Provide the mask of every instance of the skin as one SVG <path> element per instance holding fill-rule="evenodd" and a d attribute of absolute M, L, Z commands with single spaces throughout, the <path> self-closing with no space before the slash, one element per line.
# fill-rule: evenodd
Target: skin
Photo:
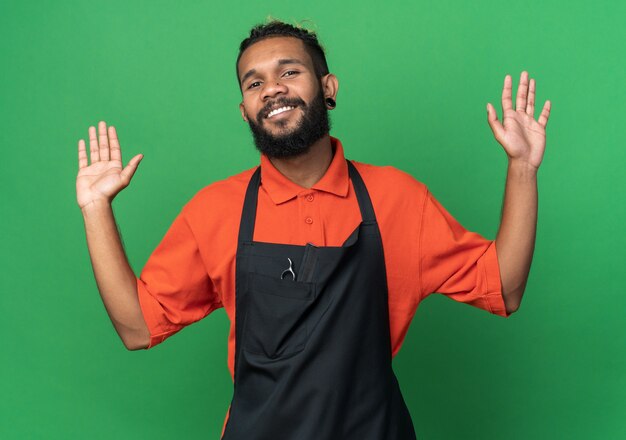
<path fill-rule="evenodd" d="M 537 184 L 537 173 L 543 158 L 546 144 L 546 127 L 550 114 L 551 104 L 549 100 L 545 102 L 538 119 L 534 119 L 536 83 L 534 79 L 529 79 L 528 71 L 522 71 L 516 97 L 516 107 L 513 109 L 511 75 L 505 76 L 502 94 L 503 122 L 498 120 L 496 111 L 491 103 L 487 103 L 487 116 L 489 125 L 496 139 L 500 143 L 508 157 L 508 166 L 501 222 L 496 238 L 496 248 L 500 269 L 503 296 L 507 312 L 512 313 L 519 308 L 528 278 L 535 244 L 538 205 Z"/>
<path fill-rule="evenodd" d="M 132 350 L 146 348 L 150 340 L 150 334 L 139 304 L 135 275 L 128 262 L 115 221 L 111 203 L 114 197 L 129 184 L 143 155 L 136 155 L 129 162 L 126 167 L 122 167 L 122 157 L 115 127 L 107 128 L 104 120 L 98 123 L 98 137 L 94 126 L 89 127 L 90 163 L 89 165 L 84 140 L 78 141 L 78 155 L 79 169 L 76 183 L 77 201 L 83 215 L 88 248 L 97 285 L 104 305 L 115 329 L 127 349 Z"/>
<path fill-rule="evenodd" d="M 117 332 L 128 350 L 146 349 L 151 338 L 139 304 L 135 275 L 126 258 L 111 206 L 114 197 L 129 184 L 143 156 L 138 153 L 124 167 L 116 129 L 100 120 L 98 127 L 89 127 L 89 160 L 83 138 L 78 143 L 77 201 L 84 218 L 87 243 L 98 288 L 106 309 Z M 534 119 L 535 81 L 523 70 L 517 92 L 515 110 L 512 101 L 511 77 L 506 74 L 502 95 L 503 121 L 499 121 L 494 107 L 487 103 L 487 116 L 489 127 L 509 158 L 501 222 L 495 241 L 500 269 L 503 296 L 507 312 L 512 313 L 518 309 L 525 289 L 534 250 L 537 216 L 537 173 L 545 151 L 546 127 L 550 113 L 550 101 L 546 101 L 538 119 Z M 242 83 L 242 101 L 239 106 L 244 122 L 252 118 L 276 133 L 293 130 L 303 113 L 297 108 L 283 114 L 280 121 L 263 120 L 264 111 L 279 97 L 298 97 L 309 104 L 321 86 L 325 97 L 336 99 L 338 79 L 331 73 L 316 79 L 312 62 L 300 40 L 289 37 L 273 37 L 253 44 L 242 55 L 238 68 L 240 78 L 253 68 L 256 72 Z M 326 135 L 314 144 L 309 152 L 299 157 L 271 161 L 287 178 L 308 189 L 322 178 L 332 159 L 331 139 Z M 302 63 L 280 65 L 280 59 L 298 59 Z"/>

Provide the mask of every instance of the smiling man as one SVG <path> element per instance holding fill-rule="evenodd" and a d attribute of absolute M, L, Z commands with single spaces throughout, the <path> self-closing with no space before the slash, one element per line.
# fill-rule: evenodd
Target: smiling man
<path fill-rule="evenodd" d="M 124 169 L 116 130 L 100 121 L 99 132 L 89 127 L 91 165 L 82 139 L 78 145 L 77 200 L 83 214 L 89 250 L 100 294 L 114 326 L 125 346 L 131 350 L 150 348 L 223 306 L 229 318 L 228 367 L 234 382 L 234 394 L 223 425 L 223 440 L 287 439 L 404 440 L 415 439 L 414 427 L 392 367 L 419 303 L 434 291 L 505 318 L 518 309 L 526 285 L 534 246 L 537 210 L 537 171 L 543 157 L 550 104 L 547 100 L 538 120 L 534 119 L 535 81 L 522 71 L 514 110 L 512 103 L 510 75 L 505 77 L 502 95 L 503 125 L 490 103 L 487 107 L 489 125 L 509 160 L 501 224 L 495 241 L 465 229 L 439 203 L 424 184 L 399 169 L 346 160 L 342 143 L 330 134 L 329 110 L 336 108 L 338 80 L 328 69 L 324 53 L 314 33 L 277 21 L 255 27 L 241 44 L 236 66 L 242 97 L 239 109 L 261 154 L 259 166 L 206 186 L 186 203 L 137 278 L 129 266 L 113 217 L 111 201 L 129 183 L 143 155 L 136 155 Z"/>
<path fill-rule="evenodd" d="M 326 75 L 324 84 L 320 84 L 315 67 L 301 40 L 288 37 L 274 37 L 257 42 L 255 50 L 243 52 L 237 62 L 244 70 L 249 66 L 254 66 L 241 75 L 240 85 L 244 100 L 240 105 L 243 118 L 249 123 L 256 145 L 260 152 L 274 158 L 282 158 L 295 157 L 309 152 L 314 144 L 330 132 L 330 123 L 324 102 L 332 109 L 337 88 L 337 81 L 334 75 Z M 277 74 L 282 75 L 275 85 L 262 86 L 264 75 Z M 286 54 L 303 58 L 280 58 Z M 277 53 L 276 47 L 281 48 L 282 53 Z M 272 95 L 276 95 L 276 99 L 267 99 Z M 329 95 L 325 99 L 324 92 Z M 267 63 L 267 58 L 273 61 Z"/>
<path fill-rule="evenodd" d="M 273 164 L 287 177 L 305 187 L 310 187 L 322 177 L 331 160 L 332 152 L 329 134 L 330 124 L 327 108 L 334 109 L 338 83 L 337 78 L 329 72 L 323 52 L 315 36 L 297 29 L 296 33 L 304 38 L 293 38 L 294 30 L 280 22 L 253 30 L 250 37 L 242 42 L 237 63 L 237 72 L 243 99 L 240 108 L 244 120 L 248 122 L 258 150 L 269 158 L 278 159 Z"/>

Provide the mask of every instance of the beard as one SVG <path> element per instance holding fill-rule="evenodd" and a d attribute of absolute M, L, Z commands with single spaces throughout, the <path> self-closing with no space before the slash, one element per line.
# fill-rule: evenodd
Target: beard
<path fill-rule="evenodd" d="M 294 129 L 274 135 L 264 127 L 265 116 L 270 108 L 265 108 L 259 112 L 256 119 L 259 123 L 254 122 L 252 117 L 248 119 L 256 148 L 263 154 L 271 158 L 286 158 L 295 157 L 307 153 L 313 144 L 330 131 L 330 121 L 328 115 L 328 111 L 325 106 L 323 93 L 321 87 L 318 94 L 308 106 L 302 99 L 279 99 L 271 104 L 276 104 L 280 107 L 285 106 L 296 106 L 304 112 Z M 273 123 L 281 129 L 287 126 L 289 120 L 280 120 Z"/>

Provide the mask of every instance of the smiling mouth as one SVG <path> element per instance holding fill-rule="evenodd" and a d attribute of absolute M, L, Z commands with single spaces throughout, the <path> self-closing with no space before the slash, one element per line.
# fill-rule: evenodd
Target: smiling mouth
<path fill-rule="evenodd" d="M 268 113 L 267 118 L 268 119 L 272 118 L 274 116 L 290 111 L 296 108 L 295 106 L 285 106 L 275 109 Z"/>

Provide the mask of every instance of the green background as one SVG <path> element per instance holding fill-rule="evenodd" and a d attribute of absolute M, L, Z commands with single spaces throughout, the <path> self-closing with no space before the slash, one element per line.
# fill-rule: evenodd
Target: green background
<path fill-rule="evenodd" d="M 150 350 L 127 352 L 115 332 L 98 295 L 87 251 L 82 216 L 76 203 L 77 143 L 100 119 L 117 127 L 125 163 L 138 152 L 145 156 L 130 186 L 115 198 L 114 209 L 131 265 L 138 274 L 178 211 L 200 188 L 259 163 L 248 128 L 240 117 L 234 64 L 239 44 L 252 26 L 270 15 L 317 30 L 340 86 L 331 134 L 341 139 L 348 158 L 368 163 L 397 166 L 428 185 L 435 196 L 465 227 L 493 240 L 499 224 L 507 158 L 487 125 L 485 105 L 493 102 L 501 118 L 500 95 L 505 74 L 512 74 L 515 94 L 520 72 L 526 69 L 537 82 L 537 116 L 546 99 L 553 101 L 545 156 L 539 174 L 539 216 L 535 257 L 521 309 L 507 320 L 434 294 L 420 306 L 394 366 L 420 439 L 626 439 L 626 386 L 624 154 L 625 6 L 624 1 L 564 2 L 440 1 L 436 2 L 240 1 L 2 1 L 0 8 L 0 117 L 2 230 L 0 439 L 123 439 L 218 438 L 233 389 L 226 362 L 228 321 L 223 308 Z"/>

